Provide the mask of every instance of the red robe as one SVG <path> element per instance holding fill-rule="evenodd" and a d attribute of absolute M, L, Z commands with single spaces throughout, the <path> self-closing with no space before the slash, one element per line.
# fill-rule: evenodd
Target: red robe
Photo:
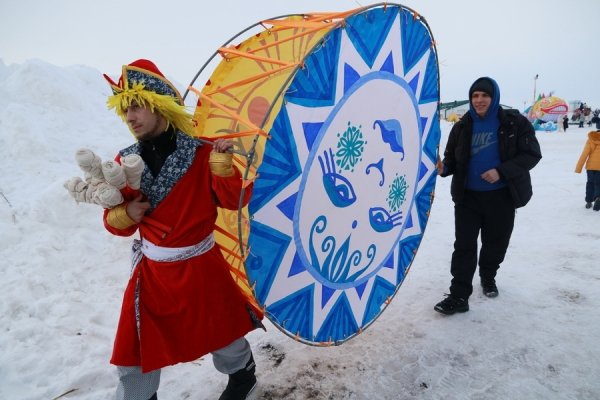
<path fill-rule="evenodd" d="M 182 362 L 192 361 L 208 353 L 226 346 L 255 328 L 257 320 L 263 319 L 262 312 L 250 306 L 231 276 L 228 264 L 216 244 L 207 253 L 185 260 L 173 262 L 156 262 L 143 257 L 133 271 L 124 294 L 121 314 L 116 335 L 111 363 L 120 366 L 141 366 L 143 372 Z M 236 169 L 233 177 L 220 177 L 210 174 L 208 159 L 211 146 L 198 147 L 192 164 L 166 196 L 149 215 L 155 220 L 172 228 L 171 232 L 156 245 L 163 247 L 184 247 L 198 244 L 213 231 L 217 213 L 217 202 L 220 207 L 238 210 L 242 181 L 240 172 Z M 126 236 L 132 235 L 139 228 L 141 237 L 147 238 L 144 224 L 136 225 L 124 230 L 118 230 L 106 223 L 106 210 L 104 219 L 106 228 L 115 235 Z M 139 284 L 139 337 L 136 323 L 135 308 L 136 288 Z M 246 189 L 244 203 L 248 202 L 250 195 L 250 187 Z M 255 317 L 251 319 L 250 308 Z"/>

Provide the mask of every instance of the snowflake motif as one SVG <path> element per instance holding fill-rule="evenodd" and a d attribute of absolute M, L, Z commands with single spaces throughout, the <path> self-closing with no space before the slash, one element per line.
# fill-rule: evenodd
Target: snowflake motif
<path fill-rule="evenodd" d="M 389 195 L 386 199 L 390 208 L 392 212 L 396 212 L 404 202 L 406 199 L 406 195 L 408 187 L 405 176 L 397 176 L 393 181 L 390 187 Z"/>
<path fill-rule="evenodd" d="M 338 133 L 337 136 L 340 138 L 337 145 L 336 159 L 336 163 L 342 170 L 349 170 L 353 172 L 354 168 L 362 159 L 361 157 L 364 151 L 364 147 L 367 142 L 363 140 L 363 136 L 360 124 L 358 127 L 352 126 L 350 120 L 348 123 L 348 127 L 343 134 Z"/>
<path fill-rule="evenodd" d="M 135 70 L 127 70 L 127 77 L 129 86 L 132 87 L 136 83 L 143 84 L 145 89 L 148 90 L 153 91 L 159 94 L 168 95 L 173 97 L 177 97 L 177 93 L 173 90 L 166 81 L 154 76 L 149 75 L 143 72 Z"/>

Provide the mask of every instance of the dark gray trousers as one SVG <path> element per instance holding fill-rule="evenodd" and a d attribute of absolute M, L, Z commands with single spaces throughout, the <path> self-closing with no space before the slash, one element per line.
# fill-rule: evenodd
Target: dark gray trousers
<path fill-rule="evenodd" d="M 594 202 L 596 198 L 600 198 L 600 170 L 586 170 L 587 177 L 585 199 L 586 203 Z"/>
<path fill-rule="evenodd" d="M 148 400 L 159 389 L 161 369 L 142 374 L 140 366 L 123 367 L 118 365 L 117 369 L 119 377 L 119 381 L 116 393 L 116 400 Z M 225 347 L 211 353 L 213 357 L 213 364 L 218 371 L 225 374 L 231 374 L 245 367 L 251 356 L 251 349 L 247 340 L 243 336 Z"/>

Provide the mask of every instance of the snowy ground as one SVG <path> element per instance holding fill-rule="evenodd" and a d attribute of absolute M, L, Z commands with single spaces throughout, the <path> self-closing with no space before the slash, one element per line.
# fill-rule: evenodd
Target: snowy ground
<path fill-rule="evenodd" d="M 600 237 L 600 212 L 583 209 L 585 175 L 572 172 L 589 130 L 571 126 L 566 134 L 539 132 L 544 158 L 533 171 L 534 197 L 528 206 L 519 210 L 509 252 L 498 276 L 500 297 L 487 300 L 476 287 L 469 312 L 445 318 L 431 309 L 447 293 L 453 237 L 453 210 L 449 194 L 449 179 L 439 179 L 428 227 L 408 277 L 383 315 L 362 334 L 340 347 L 318 348 L 298 344 L 267 323 L 268 331 L 249 334 L 258 366 L 259 399 L 600 399 L 600 347 L 598 341 L 600 322 L 600 272 L 598 261 Z M 76 148 L 91 147 L 105 160 L 133 140 L 119 119 L 104 107 L 109 90 L 98 71 L 85 67 L 60 68 L 38 61 L 8 66 L 0 62 L 0 350 L 0 399 L 21 400 L 81 399 L 103 400 L 112 398 L 116 380 L 115 368 L 108 363 L 122 294 L 129 272 L 128 260 L 130 240 L 111 236 L 102 227 L 100 208 L 86 204 L 76 205 L 61 184 L 67 179 L 81 174 L 73 159 Z M 164 369 L 159 396 L 160 400 L 217 399 L 227 379 L 215 371 L 209 356 L 197 361 Z M 450 125 L 443 123 L 442 147 Z"/>

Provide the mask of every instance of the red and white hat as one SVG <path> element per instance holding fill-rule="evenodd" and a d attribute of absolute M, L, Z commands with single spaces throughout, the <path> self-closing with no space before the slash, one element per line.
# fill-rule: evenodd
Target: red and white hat
<path fill-rule="evenodd" d="M 126 110 L 133 103 L 149 107 L 153 111 L 157 111 L 164 116 L 168 123 L 180 130 L 191 135 L 193 132 L 192 115 L 186 111 L 183 99 L 179 92 L 175 87 L 164 75 L 152 61 L 144 59 L 140 59 L 122 67 L 122 73 L 117 84 L 108 75 L 102 74 L 112 89 L 113 95 L 109 97 L 107 102 L 109 109 L 115 109 L 116 113 L 124 120 L 126 120 Z"/>
<path fill-rule="evenodd" d="M 174 86 L 164 75 L 152 61 L 144 59 L 140 59 L 122 67 L 122 73 L 117 84 L 108 75 L 103 74 L 104 78 L 108 81 L 115 96 L 132 89 L 138 84 L 142 84 L 145 90 L 152 91 L 158 94 L 164 95 L 168 95 L 174 98 L 178 104 L 183 105 L 183 100 L 179 92 Z"/>

